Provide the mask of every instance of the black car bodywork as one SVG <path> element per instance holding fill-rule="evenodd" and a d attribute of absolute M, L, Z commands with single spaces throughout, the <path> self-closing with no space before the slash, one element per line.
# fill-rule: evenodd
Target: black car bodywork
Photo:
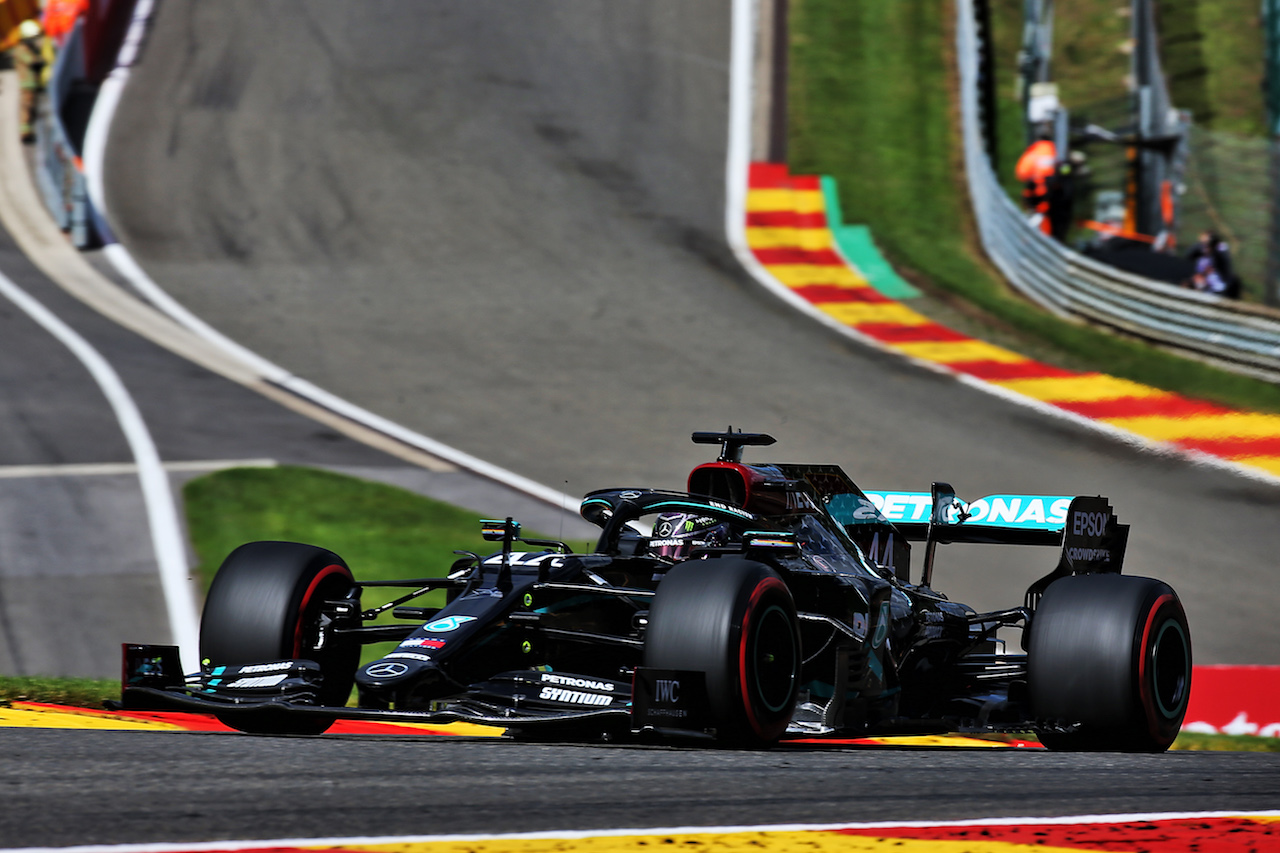
<path fill-rule="evenodd" d="M 531 737 L 690 735 L 736 744 L 765 745 L 789 734 L 812 737 L 960 731 L 1034 731 L 1053 748 L 1162 751 L 1173 741 L 1186 709 L 1191 677 L 1191 637 L 1177 594 L 1161 581 L 1119 575 L 1128 534 L 1102 497 L 997 496 L 965 505 L 946 484 L 935 483 L 930 494 L 862 492 L 837 465 L 743 464 L 743 447 L 774 444 L 769 435 L 695 432 L 694 442 L 720 444 L 719 458 L 692 471 L 687 492 L 615 488 L 586 495 L 580 513 L 602 529 L 594 553 L 573 554 L 562 543 L 522 538 L 513 520 L 485 522 L 484 539 L 502 543 L 494 555 L 461 554 L 446 576 L 403 581 L 356 581 L 341 557 L 312 545 L 252 542 L 229 555 L 209 591 L 201 627 L 202 672 L 183 676 L 173 647 L 126 645 L 122 706 L 212 711 L 231 726 L 252 732 L 321 733 L 337 718 L 479 722 Z M 963 542 L 1057 546 L 1058 565 L 1007 609 L 981 614 L 931 589 L 937 546 Z M 404 586 L 407 594 L 380 608 L 361 609 L 361 590 L 375 586 Z M 362 644 L 397 640 L 396 650 L 362 667 L 358 663 Z M 437 588 L 447 590 L 448 604 L 438 611 L 409 603 Z M 1021 630 L 1023 653 L 1005 650 L 1001 630 Z M 923 544 L 920 568 L 912 573 L 912 543 Z M 372 622 L 388 611 L 405 622 L 389 625 Z"/>

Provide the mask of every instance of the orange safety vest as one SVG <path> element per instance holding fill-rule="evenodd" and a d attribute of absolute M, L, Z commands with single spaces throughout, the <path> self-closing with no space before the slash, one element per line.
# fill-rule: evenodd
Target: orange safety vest
<path fill-rule="evenodd" d="M 89 0 L 48 0 L 43 17 L 45 30 L 49 37 L 60 43 L 70 34 L 77 20 L 88 11 Z"/>
<path fill-rule="evenodd" d="M 1028 147 L 1017 163 L 1015 172 L 1017 179 L 1028 186 L 1028 190 L 1024 195 L 1044 196 L 1047 191 L 1046 181 L 1054 174 L 1057 160 L 1055 144 L 1049 140 L 1038 140 Z"/>

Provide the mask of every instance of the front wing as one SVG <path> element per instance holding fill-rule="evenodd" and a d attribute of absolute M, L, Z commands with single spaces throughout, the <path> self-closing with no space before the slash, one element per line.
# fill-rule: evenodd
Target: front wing
<path fill-rule="evenodd" d="M 222 719 L 244 715 L 271 715 L 435 724 L 462 722 L 515 729 L 574 726 L 607 729 L 704 731 L 711 724 L 702 673 L 637 668 L 633 684 L 537 672 L 506 672 L 474 686 L 462 696 L 442 702 L 430 710 L 404 710 L 323 706 L 316 703 L 320 672 L 312 661 L 296 660 L 217 668 L 191 676 L 182 675 L 177 646 L 125 644 L 121 701 L 112 705 L 126 710 L 170 710 L 213 714 Z"/>

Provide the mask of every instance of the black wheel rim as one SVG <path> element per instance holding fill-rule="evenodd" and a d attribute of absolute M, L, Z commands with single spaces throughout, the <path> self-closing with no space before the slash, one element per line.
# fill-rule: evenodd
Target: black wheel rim
<path fill-rule="evenodd" d="M 797 652 L 791 618 L 782 607 L 776 604 L 767 608 L 760 616 L 753 639 L 751 651 L 756 698 L 765 709 L 772 713 L 778 713 L 788 709 L 794 690 L 797 668 Z"/>
<path fill-rule="evenodd" d="M 1166 719 L 1173 719 L 1182 714 L 1188 699 L 1188 687 L 1190 679 L 1190 654 L 1186 634 L 1176 619 L 1168 619 L 1158 628 L 1152 649 L 1152 693 L 1159 711 Z"/>

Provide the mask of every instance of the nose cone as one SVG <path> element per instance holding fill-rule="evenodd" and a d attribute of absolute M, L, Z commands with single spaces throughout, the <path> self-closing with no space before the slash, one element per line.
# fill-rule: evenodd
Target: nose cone
<path fill-rule="evenodd" d="M 446 690 L 448 682 L 440 668 L 433 661 L 402 657 L 389 657 L 372 662 L 360 668 L 356 674 L 356 683 L 360 698 L 359 703 L 362 708 L 384 708 L 393 707 L 397 710 L 418 710 L 429 707 L 430 701 Z"/>
<path fill-rule="evenodd" d="M 356 681 L 361 690 L 396 690 L 415 683 L 437 670 L 432 662 L 410 659 L 390 659 L 384 658 L 365 665 L 356 673 Z"/>

